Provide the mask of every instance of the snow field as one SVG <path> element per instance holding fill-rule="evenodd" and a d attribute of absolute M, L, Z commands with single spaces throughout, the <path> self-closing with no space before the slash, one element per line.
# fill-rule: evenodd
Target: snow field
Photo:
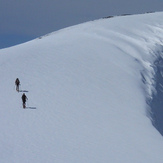
<path fill-rule="evenodd" d="M 158 13 L 103 19 L 82 24 L 64 29 L 27 43 L 0 51 L 0 70 L 1 82 L 0 91 L 1 95 L 0 102 L 0 162 L 6 163 L 10 162 L 17 163 L 46 163 L 77 163 L 104 163 L 108 162 L 115 163 L 146 163 L 162 163 L 163 141 L 161 136 L 153 126 L 150 119 L 147 115 L 147 98 L 151 98 L 154 87 L 154 83 L 153 79 L 154 71 L 152 65 L 157 56 L 155 52 L 158 46 L 162 46 L 163 30 L 162 12 Z M 28 98 L 27 109 L 22 109 L 21 98 L 22 92 L 18 93 L 15 91 L 14 82 L 17 77 L 21 80 L 21 90 L 26 92 Z M 145 76 L 145 82 L 143 83 L 141 73 Z"/>

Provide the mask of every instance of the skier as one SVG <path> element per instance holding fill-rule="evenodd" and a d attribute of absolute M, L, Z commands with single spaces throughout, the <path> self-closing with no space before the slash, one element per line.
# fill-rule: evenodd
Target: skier
<path fill-rule="evenodd" d="M 19 88 L 20 82 L 18 78 L 15 80 L 16 90 L 17 91 L 19 92 Z"/>
<path fill-rule="evenodd" d="M 26 106 L 26 100 L 28 100 L 28 99 L 25 94 L 26 93 L 23 93 L 22 98 L 23 107 L 25 110 Z"/>

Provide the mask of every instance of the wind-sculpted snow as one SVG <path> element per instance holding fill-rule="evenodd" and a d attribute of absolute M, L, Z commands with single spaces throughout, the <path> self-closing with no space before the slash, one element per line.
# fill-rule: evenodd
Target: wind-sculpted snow
<path fill-rule="evenodd" d="M 5 163 L 78 163 L 151 163 L 162 163 L 163 157 L 163 139 L 161 135 L 152 124 L 151 118 L 148 113 L 149 107 L 147 100 L 152 99 L 156 84 L 154 63 L 158 58 L 157 50 L 163 43 L 163 12 L 149 14 L 119 17 L 115 17 L 111 19 L 103 19 L 82 24 L 64 29 L 24 44 L 9 48 L 0 50 L 0 75 L 1 79 L 0 90 L 0 162 Z M 21 102 L 21 96 L 24 91 L 28 98 L 27 108 L 23 110 Z M 17 93 L 14 86 L 14 82 L 17 77 L 21 80 L 21 92 Z"/>
<path fill-rule="evenodd" d="M 162 47 L 155 52 L 159 55 L 157 56 L 159 56 L 155 62 L 154 66 L 155 72 L 155 78 L 154 76 L 155 82 L 155 86 L 156 90 L 153 93 L 153 98 L 149 101 L 149 105 L 150 105 L 152 109 L 151 116 L 153 118 L 152 121 L 154 125 L 163 136 L 163 57 L 163 47 Z"/>

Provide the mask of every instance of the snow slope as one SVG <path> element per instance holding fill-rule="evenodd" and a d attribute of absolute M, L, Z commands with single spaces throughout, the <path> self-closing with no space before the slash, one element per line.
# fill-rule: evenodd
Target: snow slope
<path fill-rule="evenodd" d="M 3 163 L 132 163 L 162 163 L 163 157 L 163 139 L 159 132 L 154 128 L 148 115 L 149 109 L 146 101 L 152 98 L 152 94 L 155 85 L 153 64 L 159 55 L 159 53 L 155 53 L 163 44 L 163 12 L 147 14 L 121 17 L 116 17 L 109 19 L 102 19 L 67 28 L 50 34 L 44 37 L 13 47 L 0 50 L 0 75 L 1 79 L 0 92 L 0 162 Z M 23 110 L 21 102 L 21 96 L 24 91 L 28 98 L 27 108 Z M 20 80 L 21 84 L 21 93 L 16 93 L 14 83 L 17 76 Z"/>

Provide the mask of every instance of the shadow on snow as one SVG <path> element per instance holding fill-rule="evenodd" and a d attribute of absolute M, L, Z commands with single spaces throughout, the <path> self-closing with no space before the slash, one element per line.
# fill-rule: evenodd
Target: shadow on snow
<path fill-rule="evenodd" d="M 36 109 L 36 107 L 27 107 L 24 109 Z"/>
<path fill-rule="evenodd" d="M 19 90 L 19 92 L 21 92 L 26 93 L 30 91 L 25 90 Z"/>

